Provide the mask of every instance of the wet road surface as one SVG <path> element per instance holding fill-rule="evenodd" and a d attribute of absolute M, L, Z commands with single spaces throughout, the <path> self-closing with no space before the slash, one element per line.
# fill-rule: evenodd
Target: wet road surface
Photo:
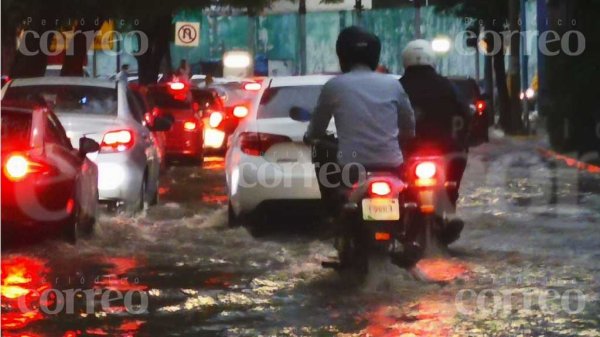
<path fill-rule="evenodd" d="M 418 275 L 429 276 L 427 282 L 382 260 L 373 265 L 366 283 L 360 286 L 339 277 L 334 271 L 321 268 L 321 262 L 335 255 L 330 241 L 323 239 L 315 226 L 281 220 L 273 227 L 281 227 L 264 238 L 253 238 L 245 228 L 227 228 L 223 162 L 214 158 L 202 168 L 171 167 L 161 180 L 161 204 L 135 217 L 103 213 L 92 238 L 80 241 L 74 246 L 51 239 L 2 250 L 2 336 L 410 336 L 600 336 L 600 176 L 581 172 L 541 158 L 532 141 L 496 140 L 471 151 L 469 163 L 461 191 L 460 214 L 467 222 L 462 238 L 451 247 L 450 258 L 421 261 Z M 89 297 L 79 291 L 66 301 L 69 289 L 92 290 Z M 107 307 L 102 307 L 102 295 L 112 298 Z"/>

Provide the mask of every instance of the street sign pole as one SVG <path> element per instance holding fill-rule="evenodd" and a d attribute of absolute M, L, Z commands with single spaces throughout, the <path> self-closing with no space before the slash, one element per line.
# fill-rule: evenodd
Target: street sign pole
<path fill-rule="evenodd" d="M 521 54 L 521 89 L 524 94 L 529 87 L 528 78 L 528 61 L 527 48 L 528 50 L 527 41 L 527 6 L 526 8 L 527 0 L 521 0 L 520 6 L 521 14 L 521 23 L 520 27 L 521 37 L 521 46 L 520 50 Z M 525 118 L 525 127 L 528 134 L 531 130 L 530 129 L 529 116 L 529 105 L 526 96 L 522 101 L 523 111 Z"/>

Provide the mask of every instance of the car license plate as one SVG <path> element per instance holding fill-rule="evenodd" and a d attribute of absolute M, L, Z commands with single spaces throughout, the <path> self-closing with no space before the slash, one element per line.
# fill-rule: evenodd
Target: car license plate
<path fill-rule="evenodd" d="M 395 221 L 400 219 L 400 213 L 399 200 L 395 199 L 381 198 L 376 198 L 374 199 L 363 199 L 362 202 L 363 220 L 370 221 Z"/>

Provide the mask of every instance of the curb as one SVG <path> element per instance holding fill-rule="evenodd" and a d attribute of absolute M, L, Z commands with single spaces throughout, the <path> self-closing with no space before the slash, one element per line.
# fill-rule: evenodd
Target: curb
<path fill-rule="evenodd" d="M 542 148 L 538 148 L 538 152 L 543 156 L 550 159 L 564 162 L 567 166 L 575 168 L 579 170 L 586 171 L 593 174 L 600 174 L 600 166 L 598 166 L 580 161 L 574 158 L 558 153 L 554 151 Z"/>

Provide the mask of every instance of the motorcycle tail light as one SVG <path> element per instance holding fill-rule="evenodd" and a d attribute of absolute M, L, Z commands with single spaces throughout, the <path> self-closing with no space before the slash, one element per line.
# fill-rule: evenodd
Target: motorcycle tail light
<path fill-rule="evenodd" d="M 235 106 L 233 110 L 233 115 L 238 118 L 242 118 L 246 117 L 249 113 L 249 109 L 245 106 Z"/>
<path fill-rule="evenodd" d="M 129 130 L 114 130 L 106 133 L 103 138 L 100 148 L 100 152 L 122 152 L 127 150 L 131 148 L 134 144 L 134 140 L 133 133 Z"/>
<path fill-rule="evenodd" d="M 482 100 L 480 100 L 475 103 L 477 114 L 481 116 L 482 115 L 483 115 L 487 106 L 487 105 L 486 101 Z"/>
<path fill-rule="evenodd" d="M 379 182 L 372 182 L 369 189 L 371 195 L 383 197 L 383 196 L 387 196 L 392 193 L 392 188 L 388 182 L 381 181 Z"/>
<path fill-rule="evenodd" d="M 273 146 L 280 143 L 291 142 L 290 138 L 286 136 L 263 133 L 245 132 L 240 135 L 240 147 L 243 153 L 253 156 L 261 156 Z"/>
<path fill-rule="evenodd" d="M 212 128 L 216 128 L 220 125 L 223 120 L 223 114 L 220 112 L 212 112 L 209 117 L 209 124 Z"/>
<path fill-rule="evenodd" d="M 422 162 L 417 165 L 415 169 L 415 173 L 418 179 L 429 179 L 433 178 L 436 174 L 437 169 L 435 163 L 431 162 Z"/>

